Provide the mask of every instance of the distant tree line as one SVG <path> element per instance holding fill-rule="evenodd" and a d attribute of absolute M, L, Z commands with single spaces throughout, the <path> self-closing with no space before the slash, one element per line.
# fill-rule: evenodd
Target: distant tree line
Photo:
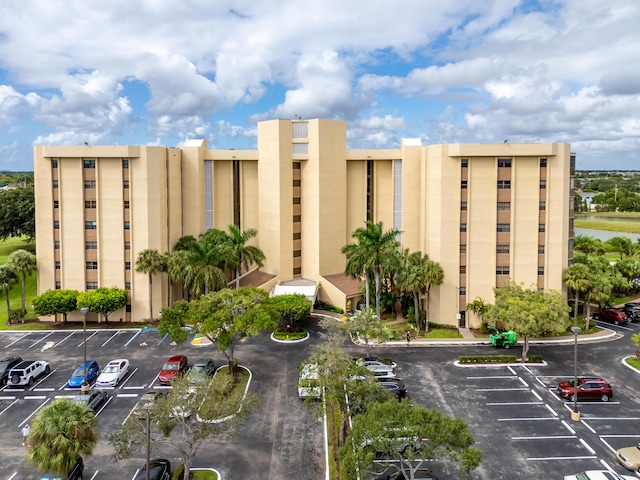
<path fill-rule="evenodd" d="M 0 241 L 12 237 L 18 237 L 25 236 L 31 239 L 35 236 L 35 199 L 33 182 L 24 187 L 0 191 Z"/>

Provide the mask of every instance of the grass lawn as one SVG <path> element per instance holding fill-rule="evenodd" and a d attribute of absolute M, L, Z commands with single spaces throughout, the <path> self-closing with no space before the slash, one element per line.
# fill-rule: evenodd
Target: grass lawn
<path fill-rule="evenodd" d="M 462 338 L 462 336 L 456 328 L 430 327 L 428 332 L 420 332 L 417 336 L 417 338 Z M 385 326 L 398 332 L 402 339 L 409 328 L 409 322 L 403 322 L 401 323 L 396 323 L 388 324 Z"/>
<path fill-rule="evenodd" d="M 16 250 L 23 249 L 28 251 L 34 254 L 35 248 L 35 242 L 27 243 L 25 238 L 10 238 L 0 243 L 0 265 L 6 264 L 9 254 Z M 37 275 L 35 272 L 28 276 L 25 286 L 25 304 L 27 312 L 26 318 L 33 317 L 33 309 L 30 304 L 36 296 L 37 288 Z M 9 291 L 10 306 L 12 310 L 19 310 L 21 307 L 21 279 L 12 285 Z M 0 329 L 6 328 L 7 318 L 6 297 L 3 291 L 0 300 Z M 20 330 L 20 325 L 16 327 Z M 28 325 L 25 322 L 24 326 Z"/>
<path fill-rule="evenodd" d="M 608 212 L 599 214 L 593 213 L 589 213 L 588 216 L 614 217 L 620 219 L 615 221 L 607 220 L 587 219 L 581 216 L 576 215 L 574 222 L 575 227 L 582 228 L 622 232 L 633 233 L 640 233 L 640 224 L 637 220 L 640 216 L 637 212 Z M 631 218 L 637 219 L 634 221 L 632 220 L 628 221 L 624 218 Z"/>

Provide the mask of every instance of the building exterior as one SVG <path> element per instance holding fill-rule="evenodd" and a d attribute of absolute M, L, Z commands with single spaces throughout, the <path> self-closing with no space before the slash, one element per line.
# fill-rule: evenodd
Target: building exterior
<path fill-rule="evenodd" d="M 463 315 L 467 303 L 478 297 L 492 303 L 494 286 L 501 286 L 511 279 L 541 288 L 562 289 L 562 273 L 571 261 L 573 246 L 573 184 L 576 164 L 568 144 L 458 144 L 422 146 L 418 139 L 404 139 L 398 149 L 347 150 L 346 125 L 343 121 L 318 119 L 310 120 L 271 120 L 258 123 L 257 150 L 209 150 L 205 140 L 189 140 L 180 148 L 117 146 L 39 146 L 34 152 L 38 278 L 38 293 L 55 288 L 84 290 L 115 286 L 131 290 L 130 304 L 120 315 L 124 322 L 148 318 L 148 275 L 134 271 L 138 253 L 147 248 L 169 253 L 183 235 L 197 236 L 212 227 L 226 231 L 230 224 L 259 231 L 254 243 L 267 255 L 263 268 L 245 273 L 242 282 L 272 290 L 277 283 L 298 279 L 317 281 L 319 298 L 345 309 L 363 297 L 356 281 L 343 275 L 346 260 L 340 249 L 352 241 L 351 234 L 368 219 L 401 231 L 402 248 L 425 253 L 445 269 L 444 283 L 431 290 L 430 320 L 442 324 L 474 326 L 481 320 Z M 175 295 L 163 273 L 152 282 L 154 307 L 166 306 Z"/>

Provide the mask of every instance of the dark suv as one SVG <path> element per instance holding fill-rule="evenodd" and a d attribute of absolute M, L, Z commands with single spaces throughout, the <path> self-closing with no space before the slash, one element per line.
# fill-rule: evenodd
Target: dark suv
<path fill-rule="evenodd" d="M 149 480 L 170 480 L 171 476 L 171 464 L 169 460 L 165 459 L 156 458 L 149 461 Z M 147 476 L 146 463 L 136 476 L 134 480 L 146 480 Z"/>
<path fill-rule="evenodd" d="M 627 302 L 622 309 L 622 310 L 627 316 L 630 322 L 636 322 L 640 321 L 640 303 L 636 302 Z"/>
<path fill-rule="evenodd" d="M 400 400 L 406 397 L 407 393 L 406 388 L 404 382 L 400 379 L 393 379 L 379 378 L 378 383 L 381 387 L 385 389 L 394 395 Z"/>
<path fill-rule="evenodd" d="M 628 319 L 626 314 L 620 310 L 612 308 L 604 308 L 597 311 L 593 314 L 593 319 L 617 325 L 624 325 L 628 323 Z"/>
<path fill-rule="evenodd" d="M 574 388 L 574 381 L 573 379 L 559 383 L 556 392 L 562 397 L 574 401 L 577 393 L 577 400 L 588 399 L 597 399 L 606 402 L 613 397 L 613 390 L 611 386 L 605 379 L 598 377 L 577 377 L 577 388 Z"/>
<path fill-rule="evenodd" d="M 81 457 L 77 457 L 76 463 L 68 474 L 67 479 L 70 480 L 82 480 L 82 478 L 84 467 L 83 461 Z M 63 475 L 58 474 L 45 473 L 41 475 L 40 480 L 63 480 Z"/>
<path fill-rule="evenodd" d="M 6 357 L 0 361 L 0 387 L 6 385 L 8 381 L 8 375 L 10 370 L 14 367 L 22 362 L 22 357 Z"/>

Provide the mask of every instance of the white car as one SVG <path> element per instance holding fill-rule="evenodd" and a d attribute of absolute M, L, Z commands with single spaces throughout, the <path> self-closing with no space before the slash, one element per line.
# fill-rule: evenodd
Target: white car
<path fill-rule="evenodd" d="M 96 381 L 96 387 L 116 387 L 129 371 L 130 365 L 128 359 L 117 359 L 109 362 L 104 368 L 102 372 L 98 377 Z"/>
<path fill-rule="evenodd" d="M 573 475 L 563 476 L 564 480 L 637 480 L 637 477 L 633 476 L 625 475 L 619 475 L 615 473 L 608 470 L 590 470 Z"/>

